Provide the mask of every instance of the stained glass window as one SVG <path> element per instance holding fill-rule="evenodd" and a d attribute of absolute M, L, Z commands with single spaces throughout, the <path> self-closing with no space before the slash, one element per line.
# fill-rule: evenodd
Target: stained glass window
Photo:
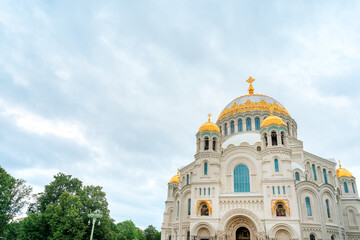
<path fill-rule="evenodd" d="M 191 199 L 188 199 L 188 215 L 191 215 Z"/>
<path fill-rule="evenodd" d="M 208 164 L 206 161 L 204 164 L 204 175 L 207 175 L 208 168 Z"/>
<path fill-rule="evenodd" d="M 307 216 L 312 216 L 311 205 L 310 204 L 310 200 L 307 196 L 305 199 L 306 203 Z"/>
<path fill-rule="evenodd" d="M 324 180 L 326 184 L 328 183 L 327 178 L 327 176 L 326 169 L 323 169 Z"/>
<path fill-rule="evenodd" d="M 276 159 L 274 160 L 275 168 L 275 172 L 279 172 L 279 170 L 278 159 Z"/>
<path fill-rule="evenodd" d="M 344 182 L 344 187 L 345 193 L 346 193 L 350 192 L 348 190 L 348 186 L 346 182 Z"/>
<path fill-rule="evenodd" d="M 272 187 L 273 193 L 274 196 L 275 194 L 275 187 Z"/>
<path fill-rule="evenodd" d="M 238 122 L 238 132 L 242 132 L 243 130 L 243 126 L 242 119 L 239 119 Z"/>
<path fill-rule="evenodd" d="M 325 202 L 326 204 L 327 214 L 328 218 L 331 218 L 329 204 L 328 200 L 327 198 Z"/>
<path fill-rule="evenodd" d="M 259 130 L 260 128 L 260 119 L 259 118 L 255 118 L 255 130 Z"/>
<path fill-rule="evenodd" d="M 249 170 L 247 166 L 241 164 L 237 166 L 236 166 L 234 170 L 234 192 L 250 192 L 250 187 Z"/>
<path fill-rule="evenodd" d="M 235 125 L 234 121 L 231 121 L 231 134 L 234 134 L 235 132 Z"/>
<path fill-rule="evenodd" d="M 246 131 L 251 131 L 252 130 L 251 127 L 251 118 L 247 118 L 246 121 Z"/>
<path fill-rule="evenodd" d="M 186 175 L 187 179 L 187 185 L 189 185 L 189 174 Z"/>
<path fill-rule="evenodd" d="M 316 171 L 315 166 L 316 165 L 312 164 L 312 168 L 314 177 L 314 180 L 317 180 Z"/>

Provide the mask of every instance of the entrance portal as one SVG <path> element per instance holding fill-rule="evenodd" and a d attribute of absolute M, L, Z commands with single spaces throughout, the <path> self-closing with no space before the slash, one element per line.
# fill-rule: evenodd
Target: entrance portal
<path fill-rule="evenodd" d="M 241 227 L 237 229 L 236 234 L 236 240 L 250 240 L 250 231 L 245 227 Z"/>

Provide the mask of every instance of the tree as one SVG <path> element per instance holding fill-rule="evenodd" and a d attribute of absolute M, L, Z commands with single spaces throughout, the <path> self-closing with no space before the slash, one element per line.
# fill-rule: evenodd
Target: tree
<path fill-rule="evenodd" d="M 131 240 L 135 239 L 140 240 L 144 240 L 146 239 L 141 229 L 137 228 L 136 227 L 134 223 L 130 220 L 126 220 L 117 224 L 117 238 L 115 239 L 122 240 Z"/>
<path fill-rule="evenodd" d="M 69 192 L 65 192 L 60 195 L 59 203 L 52 203 L 47 206 L 45 212 L 46 218 L 49 224 L 51 233 L 49 237 L 50 240 L 55 240 L 59 239 L 66 240 L 79 240 L 83 239 L 86 232 L 88 225 L 84 224 L 84 220 L 80 212 L 83 207 L 79 196 L 72 196 Z"/>
<path fill-rule="evenodd" d="M 159 233 L 154 226 L 150 225 L 144 230 L 144 234 L 146 238 L 146 240 L 156 240 L 160 239 L 159 237 Z"/>
<path fill-rule="evenodd" d="M 27 240 L 46 240 L 50 232 L 49 226 L 46 218 L 45 213 L 39 213 L 37 214 L 33 213 L 29 213 L 28 216 L 21 221 L 21 227 L 20 238 L 18 239 Z"/>
<path fill-rule="evenodd" d="M 0 236 L 2 236 L 6 227 L 9 222 L 14 216 L 16 214 L 20 212 L 24 205 L 28 203 L 28 197 L 33 189 L 26 185 L 24 180 L 16 179 L 9 174 L 0 166 Z"/>

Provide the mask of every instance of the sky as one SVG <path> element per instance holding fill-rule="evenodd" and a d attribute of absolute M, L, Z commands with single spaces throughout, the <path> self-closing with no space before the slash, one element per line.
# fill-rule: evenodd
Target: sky
<path fill-rule="evenodd" d="M 196 134 L 201 124 L 207 121 L 207 114 L 212 113 L 214 122 L 222 110 L 230 101 L 247 93 L 249 75 L 257 80 L 253 83 L 256 93 L 269 95 L 283 104 L 298 124 L 298 138 L 303 141 L 305 150 L 322 157 L 340 159 L 343 167 L 358 175 L 358 187 L 360 178 L 360 1 L 119 1 L 13 1 L 1 0 L 0 5 L 0 165 L 15 177 L 24 179 L 34 188 L 34 193 L 42 191 L 58 172 L 73 175 L 87 185 L 100 185 L 106 193 L 111 213 L 116 222 L 132 219 L 137 226 L 144 227 L 152 224 L 160 230 L 168 182 L 178 167 L 185 166 L 194 160 Z"/>

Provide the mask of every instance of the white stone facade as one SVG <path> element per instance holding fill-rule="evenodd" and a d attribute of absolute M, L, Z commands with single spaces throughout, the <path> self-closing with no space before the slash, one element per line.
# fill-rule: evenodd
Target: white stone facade
<path fill-rule="evenodd" d="M 286 125 L 272 124 L 256 130 L 255 118 L 259 118 L 261 123 L 270 115 L 269 111 L 254 110 L 250 111 L 242 110 L 219 120 L 216 124 L 222 129 L 222 133 L 207 130 L 197 133 L 196 138 L 197 150 L 194 161 L 180 169 L 179 182 L 169 182 L 162 227 L 162 240 L 209 239 L 213 240 L 270 239 L 321 239 L 325 240 L 340 239 L 360 239 L 360 201 L 354 177 L 338 177 L 335 160 L 318 157 L 303 150 L 303 142 L 297 139 L 297 124 L 291 117 L 281 114 L 274 114 L 282 118 Z M 251 118 L 251 130 L 246 130 L 246 118 Z M 242 119 L 242 131 L 238 128 L 239 119 Z M 276 137 L 277 145 L 273 144 L 272 134 Z M 246 179 L 246 167 L 248 171 L 249 185 Z M 231 128 L 231 121 L 235 122 L 233 132 Z M 225 123 L 228 128 L 225 137 Z M 237 169 L 242 169 L 240 174 L 236 173 Z M 348 186 L 344 190 L 344 181 Z"/>

